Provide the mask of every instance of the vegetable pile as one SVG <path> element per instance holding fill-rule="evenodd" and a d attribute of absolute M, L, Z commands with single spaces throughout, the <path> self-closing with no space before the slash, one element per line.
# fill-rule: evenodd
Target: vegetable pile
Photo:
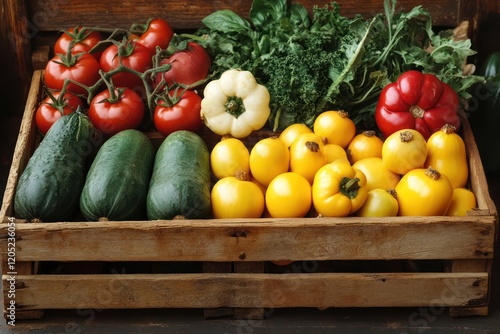
<path fill-rule="evenodd" d="M 129 30 L 100 31 L 96 29 L 75 27 L 62 34 L 54 48 L 56 55 L 48 63 L 44 74 L 47 96 L 37 111 L 36 125 L 44 137 L 19 180 L 15 200 L 15 215 L 33 221 L 67 221 L 79 215 L 90 221 L 125 220 L 291 217 L 400 216 L 465 215 L 476 206 L 474 193 L 467 189 L 469 173 L 459 114 L 471 86 L 483 80 L 483 76 L 463 75 L 462 69 L 471 53 L 469 41 L 457 41 L 447 32 L 433 33 L 429 13 L 419 6 L 407 13 L 395 13 L 396 1 L 384 0 L 385 13 L 368 20 L 342 17 L 336 3 L 321 8 L 315 7 L 312 20 L 303 6 L 283 1 L 253 0 L 249 21 L 228 10 L 215 12 L 204 19 L 205 27 L 192 34 L 177 35 L 163 19 L 154 17 L 144 25 L 132 25 Z M 161 134 L 162 143 L 156 149 L 147 135 L 151 130 Z M 218 140 L 210 151 L 203 135 L 211 132 Z"/>
<path fill-rule="evenodd" d="M 212 150 L 210 160 L 217 179 L 212 191 L 212 210 L 215 218 L 254 218 L 263 216 L 277 218 L 316 217 L 344 217 L 354 215 L 363 217 L 414 216 L 463 216 L 477 205 L 474 193 L 466 188 L 469 174 L 464 142 L 452 124 L 446 124 L 426 140 L 423 134 L 414 129 L 404 129 L 393 132 L 388 138 L 382 139 L 365 132 L 357 134 L 352 131 L 354 123 L 343 111 L 326 111 L 316 119 L 313 129 L 300 127 L 302 123 L 292 124 L 283 131 L 280 136 L 261 139 L 250 150 L 237 138 L 223 138 Z"/>
<path fill-rule="evenodd" d="M 373 113 L 381 90 L 405 71 L 412 69 L 435 74 L 438 78 L 451 86 L 462 99 L 470 98 L 467 89 L 482 78 L 475 76 L 464 77 L 462 71 L 467 58 L 473 54 L 469 40 L 456 41 L 450 31 L 436 33 L 432 28 L 432 20 L 427 10 L 419 6 L 408 12 L 396 12 L 396 0 L 384 0 L 384 12 L 368 20 L 361 17 L 348 18 L 341 16 L 339 4 L 333 3 L 324 7 L 314 7 L 313 18 L 309 17 L 307 10 L 300 4 L 290 4 L 285 0 L 253 0 L 248 20 L 229 10 L 220 10 L 203 19 L 205 27 L 199 31 L 213 57 L 213 71 L 219 74 L 230 68 L 238 68 L 252 72 L 260 82 L 268 88 L 271 96 L 271 115 L 268 125 L 275 130 L 281 130 L 294 123 L 304 123 L 311 126 L 320 113 L 329 109 L 341 109 L 349 112 L 356 125 L 367 128 L 374 128 Z"/>
<path fill-rule="evenodd" d="M 44 82 L 47 89 L 47 99 L 39 108 L 36 119 L 38 128 L 42 134 L 46 133 L 55 120 L 61 116 L 75 110 L 79 106 L 86 111 L 94 126 L 108 137 L 126 129 L 153 127 L 165 136 L 176 130 L 198 131 L 202 124 L 200 114 L 201 98 L 195 89 L 208 80 L 211 63 L 210 56 L 203 46 L 178 36 L 166 21 L 160 18 L 153 18 L 144 24 L 134 24 L 128 29 L 118 29 L 110 31 L 100 28 L 72 27 L 63 33 L 54 45 L 54 57 L 47 63 L 44 73 Z"/>

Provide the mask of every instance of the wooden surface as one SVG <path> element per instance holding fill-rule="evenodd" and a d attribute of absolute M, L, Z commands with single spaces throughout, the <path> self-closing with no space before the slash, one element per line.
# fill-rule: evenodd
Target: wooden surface
<path fill-rule="evenodd" d="M 30 16 L 39 31 L 57 31 L 68 28 L 76 23 L 92 26 L 97 26 L 111 28 L 128 28 L 134 22 L 141 22 L 153 16 L 161 16 L 169 22 L 174 29 L 196 29 L 202 25 L 201 20 L 209 14 L 220 9 L 230 9 L 247 18 L 251 5 L 251 1 L 221 1 L 205 0 L 191 1 L 183 0 L 174 2 L 165 0 L 152 2 L 145 0 L 128 1 L 104 0 L 93 3 L 90 7 L 88 1 L 82 0 L 73 0 L 69 2 L 65 0 L 52 0 L 50 6 L 43 0 L 26 0 Z M 440 26 L 456 26 L 461 15 L 459 1 L 453 0 L 440 0 L 419 2 L 414 0 L 398 0 L 398 9 L 408 11 L 417 5 L 424 4 L 431 14 L 434 20 L 434 24 Z M 348 16 L 352 16 L 356 14 L 360 14 L 367 18 L 383 12 L 383 0 L 364 1 L 362 6 L 357 1 L 338 1 L 341 6 L 341 14 Z M 322 6 L 330 3 L 330 0 L 296 0 L 292 2 L 303 4 L 306 8 L 312 12 L 313 5 Z"/>
<path fill-rule="evenodd" d="M 106 275 L 59 275 L 17 276 L 16 305 L 21 310 L 42 309 L 67 309 L 102 308 L 111 309 L 134 308 L 183 308 L 238 307 L 248 308 L 259 307 L 269 308 L 298 307 L 384 307 L 397 306 L 401 307 L 422 306 L 470 306 L 484 305 L 488 288 L 488 273 L 409 273 L 363 274 L 344 273 L 282 274 L 206 274 Z"/>
<path fill-rule="evenodd" d="M 204 320 L 200 309 L 174 309 L 164 310 L 152 309 L 143 311 L 133 310 L 114 310 L 89 309 L 61 311 L 57 310 L 49 310 L 43 320 L 36 320 L 20 322 L 10 332 L 7 326 L 0 323 L 1 333 L 24 334 L 54 334 L 71 333 L 92 334 L 103 333 L 135 334 L 140 333 L 154 334 L 177 333 L 202 334 L 212 333 L 231 334 L 274 334 L 278 333 L 295 334 L 322 334 L 326 333 L 345 334 L 463 334 L 497 334 L 500 326 L 500 310 L 493 310 L 490 317 L 449 318 L 448 309 L 435 306 L 423 308 L 375 308 L 366 313 L 366 309 L 339 308 L 329 308 L 325 310 L 319 310 L 315 308 L 277 309 L 276 308 L 266 309 L 267 318 L 263 320 L 251 320 L 243 317 L 236 320 L 229 319 Z"/>
<path fill-rule="evenodd" d="M 18 261 L 223 261 L 306 260 L 446 259 L 484 259 L 493 257 L 494 219 L 490 216 L 481 217 L 473 216 L 462 220 L 452 217 L 433 217 L 429 218 L 397 217 L 390 221 L 381 218 L 365 219 L 358 221 L 354 218 L 328 218 L 229 220 L 211 220 L 123 222 L 73 222 L 30 224 L 17 223 L 16 233 L 18 250 L 16 256 Z M 6 259 L 6 245 L 7 227 L 3 225 L 0 234 L 4 236 L 1 240 L 2 258 Z"/>
<path fill-rule="evenodd" d="M 31 57 L 31 36 L 28 27 L 28 23 L 26 5 L 24 1 L 20 1 L 0 0 L 0 6 L 2 13 L 2 18 L 0 21 L 0 48 L 2 51 L 0 54 L 0 71 L 3 77 L 9 80 L 0 80 L 0 100 L 2 104 L 1 114 L 13 116 L 20 116 L 28 93 L 31 74 L 32 74 Z"/>

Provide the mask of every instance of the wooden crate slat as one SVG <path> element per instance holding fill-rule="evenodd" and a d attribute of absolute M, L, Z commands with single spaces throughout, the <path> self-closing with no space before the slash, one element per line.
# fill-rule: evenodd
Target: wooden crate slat
<path fill-rule="evenodd" d="M 141 0 L 122 2 L 118 4 L 116 0 L 103 0 L 89 5 L 88 1 L 80 0 L 52 0 L 49 5 L 45 0 L 28 0 L 28 18 L 35 28 L 40 31 L 58 31 L 66 29 L 79 23 L 89 26 L 112 28 L 129 28 L 133 22 L 145 22 L 149 17 L 159 16 L 167 20 L 174 29 L 195 29 L 201 27 L 203 18 L 213 12 L 220 9 L 229 9 L 247 18 L 252 1 L 239 1 L 235 2 L 203 0 L 197 1 L 155 1 Z M 460 2 L 451 0 L 438 0 L 425 3 L 425 8 L 431 13 L 434 25 L 453 27 L 458 24 Z M 355 1 L 341 3 L 341 14 L 348 16 L 352 16 L 356 14 L 360 14 L 367 18 L 383 12 L 383 0 L 364 1 L 362 7 Z M 303 4 L 310 12 L 314 5 L 322 6 L 330 3 L 330 0 L 303 0 L 292 2 Z M 411 0 L 398 0 L 398 9 L 409 11 L 416 6 L 416 2 Z"/>
<path fill-rule="evenodd" d="M 255 307 L 273 308 L 294 307 L 383 307 L 398 306 L 402 307 L 423 306 L 443 307 L 448 306 L 463 307 L 484 304 L 488 288 L 486 273 L 441 273 L 359 274 L 337 273 L 293 274 L 195 274 L 123 275 L 49 275 L 27 276 L 21 275 L 17 276 L 16 308 L 20 310 L 47 309 L 101 308 L 112 309 L 137 308 L 189 308 L 234 307 L 250 308 Z"/>
<path fill-rule="evenodd" d="M 42 71 L 35 71 L 33 74 L 29 93 L 25 108 L 24 115 L 22 120 L 10 170 L 2 202 L 2 206 L 0 210 L 0 222 L 7 223 L 6 218 L 14 215 L 13 203 L 15 191 L 19 177 L 26 166 L 34 148 L 37 132 L 34 118 L 37 106 L 41 98 L 42 90 Z"/>
<path fill-rule="evenodd" d="M 189 261 L 255 261 L 278 260 L 344 260 L 417 259 L 484 259 L 493 257 L 494 218 L 487 216 L 471 216 L 462 218 L 453 217 L 430 217 L 417 219 L 413 217 L 369 218 L 358 221 L 354 218 L 257 219 L 249 220 L 190 220 L 135 222 L 72 222 L 29 224 L 16 224 L 17 249 L 16 256 L 18 261 Z M 2 257 L 6 259 L 7 226 L 3 225 L 0 230 Z"/>
<path fill-rule="evenodd" d="M 492 267 L 492 258 L 491 259 L 481 261 L 477 260 L 457 260 L 451 261 L 451 272 L 486 272 L 491 273 Z M 455 317 L 470 316 L 475 316 L 488 315 L 489 306 L 488 308 L 489 301 L 485 306 L 481 306 L 462 308 L 450 308 L 450 312 L 451 316 Z M 487 295 L 485 296 L 488 301 L 490 300 L 491 290 L 490 288 Z M 491 277 L 489 277 L 489 285 L 491 285 Z"/>
<path fill-rule="evenodd" d="M 467 143 L 466 148 L 466 153 L 468 158 L 469 170 L 469 182 L 471 190 L 475 193 L 478 208 L 483 210 L 485 209 L 489 211 L 489 215 L 497 217 L 497 210 L 495 204 L 489 194 L 488 188 L 488 183 L 481 160 L 479 151 L 475 141 L 471 127 L 464 113 L 460 112 L 462 123 L 462 133 L 464 141 Z"/>

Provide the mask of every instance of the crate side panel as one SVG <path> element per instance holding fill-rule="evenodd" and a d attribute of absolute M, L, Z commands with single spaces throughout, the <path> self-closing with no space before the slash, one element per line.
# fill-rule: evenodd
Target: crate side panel
<path fill-rule="evenodd" d="M 482 164 L 479 151 L 475 141 L 473 132 L 466 116 L 461 112 L 462 133 L 464 141 L 466 144 L 466 150 L 469 166 L 469 180 L 470 186 L 476 197 L 478 209 L 481 210 L 487 210 L 487 214 L 497 217 L 497 210 L 494 202 L 490 196 L 487 178 Z"/>
<path fill-rule="evenodd" d="M 15 148 L 11 166 L 3 199 L 0 214 L 0 222 L 4 222 L 9 217 L 14 215 L 13 203 L 15 191 L 19 177 L 24 170 L 34 149 L 37 132 L 34 118 L 38 104 L 41 98 L 42 90 L 42 71 L 35 71 L 33 74 L 30 89 L 25 108 Z"/>
<path fill-rule="evenodd" d="M 464 307 L 484 303 L 488 288 L 486 273 L 367 274 L 329 273 L 311 274 L 182 274 L 160 275 L 46 275 L 17 277 L 16 305 L 19 310 L 46 309 L 105 308 L 109 309 L 138 308 L 209 308 L 213 307 L 272 308 L 297 307 L 398 307 L 426 306 L 443 307 L 447 306 Z"/>
<path fill-rule="evenodd" d="M 379 218 L 365 218 L 361 221 L 345 218 L 260 219 L 248 220 L 196 220 L 129 222 L 77 222 L 34 224 L 16 224 L 17 249 L 16 258 L 20 261 L 234 261 L 303 260 L 371 260 L 394 259 L 484 259 L 493 257 L 494 229 L 494 219 L 489 216 L 471 216 L 458 219 L 454 217 L 395 217 L 391 220 Z M 7 226 L 0 228 L 2 257 L 6 259 Z"/>

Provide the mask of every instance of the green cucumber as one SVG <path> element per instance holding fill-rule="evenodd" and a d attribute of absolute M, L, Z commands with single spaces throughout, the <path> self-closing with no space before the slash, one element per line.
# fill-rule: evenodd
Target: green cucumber
<path fill-rule="evenodd" d="M 17 217 L 26 219 L 33 222 L 50 222 L 70 220 L 74 217 L 78 210 L 80 193 L 83 187 L 88 164 L 98 140 L 97 133 L 88 117 L 78 111 L 71 114 L 63 116 L 54 123 L 30 158 L 26 167 L 19 179 L 14 200 L 14 210 Z"/>
<path fill-rule="evenodd" d="M 489 78 L 494 76 L 500 74 L 500 53 L 499 51 L 495 51 L 488 55 L 486 59 L 480 67 L 478 73 L 478 75 L 484 76 L 485 78 Z"/>
<path fill-rule="evenodd" d="M 80 210 L 85 219 L 92 221 L 143 220 L 146 216 L 146 200 L 154 157 L 154 148 L 148 137 L 140 131 L 133 129 L 121 131 L 110 138 L 101 146 L 89 170 L 80 198 Z"/>
<path fill-rule="evenodd" d="M 190 219 L 197 219 L 210 218 L 211 213 L 210 190 L 210 170 L 208 149 L 202 138 L 194 132 L 179 130 L 168 135 L 159 148 L 156 154 L 149 189 L 147 201 L 147 217 L 152 220 L 181 218 Z"/>

